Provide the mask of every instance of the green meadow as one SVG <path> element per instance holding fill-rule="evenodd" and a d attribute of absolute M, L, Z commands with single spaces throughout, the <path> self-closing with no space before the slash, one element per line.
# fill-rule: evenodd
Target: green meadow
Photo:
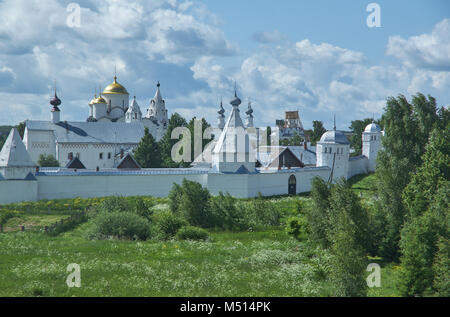
<path fill-rule="evenodd" d="M 1 206 L 0 213 L 13 212 L 4 222 L 3 231 L 0 235 L 0 296 L 199 296 L 333 296 L 333 286 L 326 277 L 331 269 L 329 252 L 312 245 L 307 241 L 297 240 L 286 233 L 284 225 L 253 228 L 239 232 L 209 230 L 210 239 L 203 241 L 194 241 L 173 239 L 165 241 L 153 240 L 139 241 L 119 239 L 95 240 L 86 239 L 86 235 L 91 225 L 91 220 L 78 225 L 73 229 L 52 237 L 44 232 L 44 228 L 69 216 L 73 213 L 85 210 L 99 203 L 101 199 L 102 198 L 44 201 Z M 398 268 L 395 264 L 383 263 L 379 258 L 368 258 L 367 263 L 379 263 L 382 267 L 380 288 L 369 288 L 368 296 L 398 296 L 394 287 Z M 291 197 L 276 197 L 266 198 L 272 208 L 277 208 L 286 218 L 300 208 L 310 208 L 311 201 L 308 195 Z M 353 179 L 352 187 L 362 195 L 364 204 L 371 204 L 373 175 Z M 69 288 L 66 283 L 67 267 L 71 263 L 78 263 L 81 269 L 81 287 Z M 161 211 L 168 209 L 168 200 L 148 197 L 153 203 L 154 210 Z M 25 231 L 20 230 L 25 225 Z"/>

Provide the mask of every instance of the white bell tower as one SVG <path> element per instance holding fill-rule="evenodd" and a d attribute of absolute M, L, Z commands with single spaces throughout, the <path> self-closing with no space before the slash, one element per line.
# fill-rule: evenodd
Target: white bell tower
<path fill-rule="evenodd" d="M 376 123 L 373 122 L 367 126 L 362 134 L 362 143 L 363 147 L 362 150 L 362 154 L 368 158 L 369 164 L 368 168 L 369 172 L 374 172 L 376 168 L 376 160 L 378 152 L 381 147 L 381 138 L 382 134 L 381 129 Z"/>

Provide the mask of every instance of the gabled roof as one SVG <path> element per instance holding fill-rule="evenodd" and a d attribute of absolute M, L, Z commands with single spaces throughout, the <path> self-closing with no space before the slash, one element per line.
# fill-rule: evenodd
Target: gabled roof
<path fill-rule="evenodd" d="M 241 165 L 236 171 L 235 173 L 238 174 L 248 174 L 250 173 L 248 169 L 243 165 Z"/>
<path fill-rule="evenodd" d="M 131 154 L 132 153 L 127 153 L 117 164 L 115 167 L 119 169 L 141 169 L 141 167 L 134 158 Z"/>
<path fill-rule="evenodd" d="M 86 169 L 84 165 L 79 159 L 78 157 L 74 157 L 66 166 L 66 168 L 77 169 Z"/>
<path fill-rule="evenodd" d="M 33 167 L 37 165 L 33 162 L 23 143 L 19 133 L 16 128 L 12 128 L 8 136 L 0 153 L 0 167 Z"/>

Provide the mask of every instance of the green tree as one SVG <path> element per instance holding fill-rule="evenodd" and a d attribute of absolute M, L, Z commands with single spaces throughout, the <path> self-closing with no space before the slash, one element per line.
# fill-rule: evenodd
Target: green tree
<path fill-rule="evenodd" d="M 134 151 L 134 156 L 139 165 L 144 168 L 156 168 L 161 167 L 161 159 L 158 144 L 150 133 L 148 128 L 145 128 L 144 135 L 138 145 Z"/>
<path fill-rule="evenodd" d="M 190 181 L 183 179 L 181 186 L 177 185 L 173 187 L 169 199 L 171 200 L 170 205 L 172 212 L 183 216 L 191 226 L 199 226 L 205 228 L 209 228 L 214 227 L 214 218 L 209 203 L 210 195 L 208 189 L 202 187 L 200 183 Z"/>
<path fill-rule="evenodd" d="M 432 289 L 434 280 L 433 263 L 438 251 L 437 245 L 439 236 L 449 237 L 448 218 L 450 185 L 450 147 L 448 143 L 450 136 L 450 124 L 442 131 L 437 124 L 433 130 L 423 158 L 423 163 L 412 177 L 411 181 L 404 190 L 403 199 L 408 212 L 406 216 L 406 222 L 401 237 L 401 255 L 402 271 L 399 288 L 404 296 L 422 295 Z"/>
<path fill-rule="evenodd" d="M 412 104 L 402 94 L 396 98 L 389 97 L 381 121 L 385 131 L 385 135 L 382 140 L 383 148 L 378 154 L 377 163 L 377 183 L 379 198 L 377 202 L 377 210 L 385 220 L 386 225 L 380 245 L 379 254 L 387 259 L 396 260 L 399 256 L 400 231 L 404 221 L 406 210 L 402 200 L 402 194 L 404 189 L 410 181 L 411 176 L 422 162 L 422 156 L 425 151 L 425 145 L 428 139 L 430 130 L 435 124 L 439 124 L 440 117 L 438 116 L 434 98 L 430 96 L 426 98 L 420 94 L 412 97 Z"/>
<path fill-rule="evenodd" d="M 48 155 L 41 154 L 39 157 L 38 161 L 38 165 L 42 167 L 59 167 L 60 165 L 53 155 L 51 155 L 51 154 L 47 156 Z"/>
<path fill-rule="evenodd" d="M 317 243 L 323 247 L 326 248 L 330 245 L 327 236 L 327 232 L 329 225 L 329 219 L 330 197 L 331 194 L 329 185 L 325 181 L 318 177 L 314 177 L 312 181 L 311 188 L 311 195 L 313 203 L 313 207 L 308 209 L 307 214 L 307 220 L 309 225 L 310 231 L 310 238 Z"/>
<path fill-rule="evenodd" d="M 19 123 L 16 127 L 19 133 L 19 134 L 23 140 L 25 129 L 25 122 L 20 122 L 22 123 Z"/>
<path fill-rule="evenodd" d="M 185 119 L 178 113 L 174 113 L 169 120 L 168 129 L 164 135 L 158 143 L 161 155 L 161 163 L 162 167 L 170 168 L 179 167 L 181 163 L 177 163 L 172 160 L 171 153 L 173 147 L 178 140 L 171 139 L 171 135 L 173 130 L 177 127 L 186 127 L 187 123 Z"/>
<path fill-rule="evenodd" d="M 406 223 L 402 231 L 402 238 L 400 243 L 402 251 L 401 264 L 401 270 L 398 282 L 398 288 L 402 296 L 407 296 L 422 295 L 427 291 L 429 292 L 433 283 L 433 272 L 432 267 L 434 256 L 437 251 L 436 242 L 438 237 L 439 227 L 437 220 L 431 212 L 428 212 L 416 218 L 412 219 Z"/>
<path fill-rule="evenodd" d="M 423 157 L 423 164 L 418 168 L 416 173 L 412 177 L 410 182 L 405 189 L 403 194 L 404 202 L 408 210 L 408 217 L 415 217 L 419 216 L 428 209 L 435 199 L 434 198 L 438 189 L 438 185 L 442 182 L 450 179 L 450 124 L 443 130 L 435 128 L 431 134 L 429 143 L 426 147 L 426 151 Z"/>
<path fill-rule="evenodd" d="M 329 240 L 331 244 L 332 261 L 333 265 L 331 272 L 331 279 L 335 287 L 335 295 L 340 296 L 365 296 L 367 291 L 365 276 L 365 271 L 367 263 L 366 251 L 367 247 L 368 219 L 367 211 L 362 206 L 358 198 L 344 179 L 340 179 L 331 189 L 330 206 L 330 226 L 328 232 Z"/>
<path fill-rule="evenodd" d="M 450 247 L 449 240 L 445 238 L 440 237 L 438 244 L 438 248 L 433 265 L 434 281 L 434 289 L 437 295 L 443 297 L 450 297 Z"/>
<path fill-rule="evenodd" d="M 299 146 L 303 144 L 304 139 L 296 132 L 293 133 L 295 134 L 291 137 L 286 139 L 280 140 L 280 145 L 285 146 Z"/>
<path fill-rule="evenodd" d="M 323 134 L 327 131 L 324 127 L 322 121 L 313 121 L 313 130 L 311 138 L 311 142 L 313 146 L 314 145 L 319 141 Z"/>

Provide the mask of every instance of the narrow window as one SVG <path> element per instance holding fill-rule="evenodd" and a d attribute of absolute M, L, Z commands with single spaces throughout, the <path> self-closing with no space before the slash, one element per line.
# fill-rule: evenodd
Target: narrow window
<path fill-rule="evenodd" d="M 99 153 L 99 159 L 103 159 L 103 153 Z"/>
<path fill-rule="evenodd" d="M 111 159 L 111 153 L 109 151 L 108 155 L 108 159 Z"/>

